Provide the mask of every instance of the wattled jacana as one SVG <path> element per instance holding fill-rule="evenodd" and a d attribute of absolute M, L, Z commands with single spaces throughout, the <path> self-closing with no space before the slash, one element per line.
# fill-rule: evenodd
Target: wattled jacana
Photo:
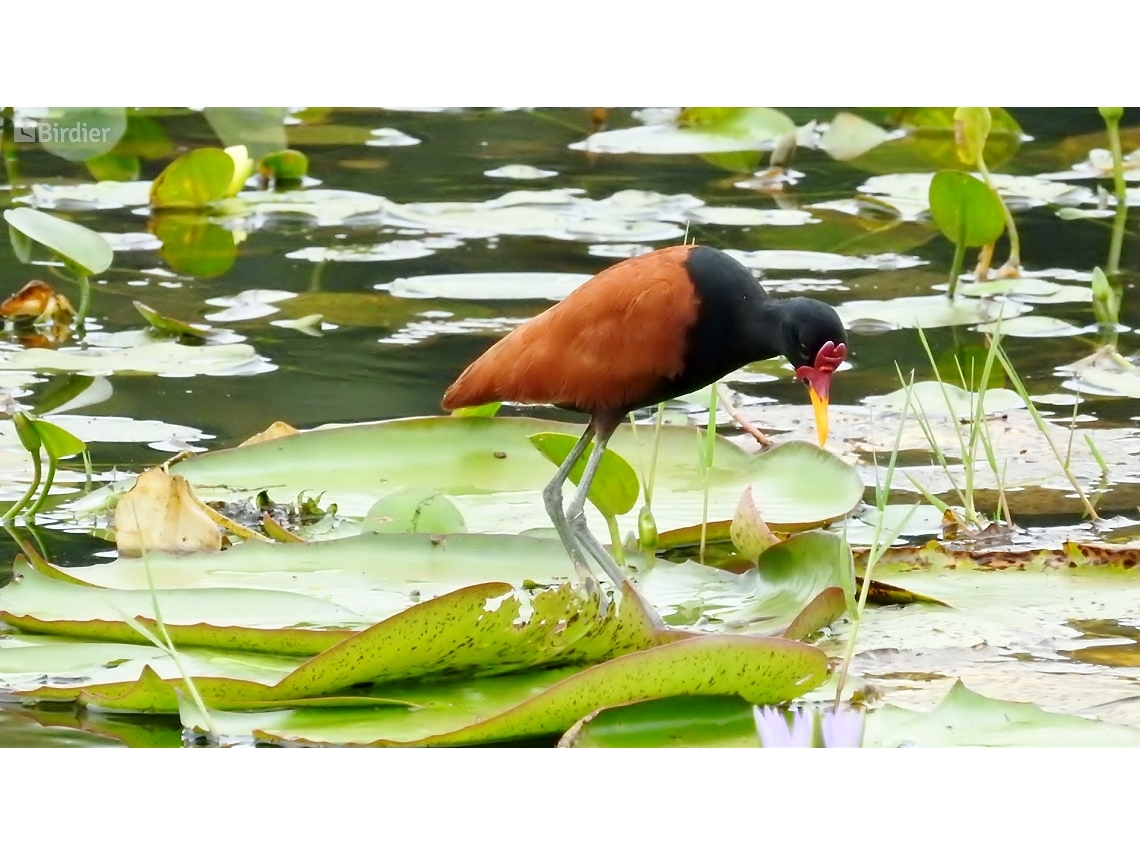
<path fill-rule="evenodd" d="M 608 440 L 628 412 L 697 390 L 752 362 L 783 355 L 795 367 L 795 376 L 807 385 L 814 408 L 821 446 L 827 438 L 827 413 L 831 376 L 846 356 L 846 333 L 838 314 L 825 303 L 801 297 L 780 300 L 769 297 L 747 268 L 725 253 L 709 247 L 690 245 L 666 248 L 620 262 L 597 274 L 559 303 L 511 332 L 474 361 L 445 392 L 442 405 L 449 410 L 497 401 L 552 404 L 591 415 L 588 426 L 543 493 L 547 510 L 579 573 L 588 579 L 590 572 L 581 550 L 592 556 L 620 590 L 625 577 L 604 547 L 589 531 L 584 514 L 585 500 Z M 563 486 L 572 468 L 594 437 L 595 443 L 570 507 L 563 509 Z"/>

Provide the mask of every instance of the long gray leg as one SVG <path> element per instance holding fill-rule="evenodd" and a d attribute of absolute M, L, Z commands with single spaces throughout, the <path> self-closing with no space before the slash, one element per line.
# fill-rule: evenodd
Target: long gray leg
<path fill-rule="evenodd" d="M 606 446 L 617 425 L 616 420 L 608 420 L 597 427 L 597 439 L 579 483 L 579 488 L 566 513 L 571 530 L 577 541 L 594 559 L 620 591 L 626 578 L 611 556 L 589 530 L 585 516 L 584 509 L 590 486 L 595 476 Z"/>
<path fill-rule="evenodd" d="M 594 578 L 570 528 L 563 506 L 563 487 L 571 470 L 583 453 L 595 434 L 595 423 L 591 420 L 580 438 L 543 492 L 545 506 L 564 546 L 574 563 L 576 570 L 584 581 L 595 582 Z"/>

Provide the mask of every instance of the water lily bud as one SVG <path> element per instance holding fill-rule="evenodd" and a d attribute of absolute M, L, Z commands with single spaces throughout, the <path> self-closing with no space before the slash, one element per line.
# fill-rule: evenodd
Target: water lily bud
<path fill-rule="evenodd" d="M 653 514 L 648 506 L 643 506 L 639 513 L 638 522 L 639 541 L 642 550 L 648 552 L 656 551 L 658 540 L 658 532 Z"/>
<path fill-rule="evenodd" d="M 1123 115 L 1124 107 L 1098 107 L 1098 111 L 1105 121 L 1114 124 L 1119 122 Z"/>

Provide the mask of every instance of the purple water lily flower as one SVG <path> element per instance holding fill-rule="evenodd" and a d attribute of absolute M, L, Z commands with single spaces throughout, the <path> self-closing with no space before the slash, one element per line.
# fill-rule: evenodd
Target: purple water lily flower
<path fill-rule="evenodd" d="M 825 712 L 821 719 L 821 728 L 824 745 L 829 748 L 859 748 L 862 744 L 864 721 L 864 711 L 848 707 L 832 711 Z"/>
<path fill-rule="evenodd" d="M 833 748 L 860 747 L 862 742 L 864 715 L 863 711 L 850 708 L 824 712 L 819 717 L 819 732 L 823 746 L 818 745 L 819 739 L 815 737 L 816 712 L 798 707 L 792 711 L 792 722 L 790 728 L 785 713 L 775 707 L 754 707 L 754 718 L 762 747 L 824 747 Z"/>
<path fill-rule="evenodd" d="M 784 713 L 775 707 L 754 707 L 754 716 L 762 747 L 795 748 L 811 748 L 813 725 L 813 715 L 803 708 L 792 711 L 792 726 L 790 730 Z"/>

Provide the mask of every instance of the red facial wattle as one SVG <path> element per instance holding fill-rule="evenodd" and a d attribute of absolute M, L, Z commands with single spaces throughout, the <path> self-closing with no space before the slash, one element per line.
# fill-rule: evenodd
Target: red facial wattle
<path fill-rule="evenodd" d="M 825 444 L 828 434 L 828 422 L 827 407 L 829 402 L 831 377 L 841 364 L 846 356 L 847 349 L 844 343 L 836 343 L 828 341 L 820 349 L 815 358 L 813 366 L 803 366 L 796 369 L 795 377 L 808 385 L 816 419 L 817 431 L 821 447 Z"/>

